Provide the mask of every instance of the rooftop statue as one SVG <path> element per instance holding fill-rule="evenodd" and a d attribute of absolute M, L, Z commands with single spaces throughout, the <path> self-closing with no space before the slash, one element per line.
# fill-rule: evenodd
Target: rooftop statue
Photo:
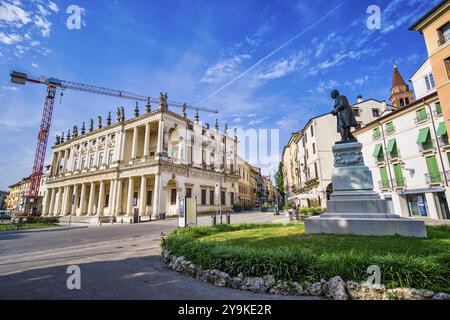
<path fill-rule="evenodd" d="M 340 143 L 354 142 L 358 140 L 352 135 L 351 130 L 352 127 L 356 127 L 357 124 L 354 112 L 351 108 L 346 96 L 340 94 L 338 90 L 333 90 L 331 93 L 331 98 L 335 101 L 333 109 L 330 113 L 337 117 L 337 132 L 339 132 L 341 136 L 341 140 Z"/>

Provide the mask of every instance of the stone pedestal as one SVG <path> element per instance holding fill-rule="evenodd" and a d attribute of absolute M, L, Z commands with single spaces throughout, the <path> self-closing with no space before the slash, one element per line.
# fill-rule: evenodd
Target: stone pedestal
<path fill-rule="evenodd" d="M 427 237 L 425 226 L 424 222 L 407 218 L 403 218 L 398 215 L 389 214 L 387 202 L 373 191 L 373 180 L 369 168 L 365 166 L 361 150 L 363 145 L 357 141 L 348 143 L 336 144 L 333 147 L 334 161 L 334 169 L 332 177 L 333 191 L 327 204 L 328 212 L 317 217 L 313 217 L 305 220 L 305 232 L 311 234 L 344 234 L 367 235 L 398 235 L 412 237 Z"/>

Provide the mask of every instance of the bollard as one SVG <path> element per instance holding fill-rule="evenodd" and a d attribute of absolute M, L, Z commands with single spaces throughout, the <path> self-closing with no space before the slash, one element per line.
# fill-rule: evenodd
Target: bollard
<path fill-rule="evenodd" d="M 212 215 L 211 218 L 211 222 L 212 226 L 215 226 L 216 224 L 216 215 Z"/>
<path fill-rule="evenodd" d="M 231 224 L 231 214 L 228 213 L 226 216 L 226 222 L 227 224 Z"/>

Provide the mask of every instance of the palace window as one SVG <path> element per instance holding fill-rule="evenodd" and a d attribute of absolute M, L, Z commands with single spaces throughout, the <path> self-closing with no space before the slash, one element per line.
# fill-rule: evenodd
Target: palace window
<path fill-rule="evenodd" d="M 428 115 L 425 108 L 422 108 L 416 111 L 416 122 L 419 123 L 426 121 L 428 119 Z"/>
<path fill-rule="evenodd" d="M 224 205 L 226 204 L 225 191 L 222 191 L 221 194 L 221 204 Z"/>
<path fill-rule="evenodd" d="M 152 204 L 152 191 L 150 190 L 148 191 L 147 192 L 147 197 L 146 201 L 147 199 L 146 204 L 147 206 L 151 206 Z"/>
<path fill-rule="evenodd" d="M 313 142 L 312 146 L 313 150 L 313 154 L 317 153 L 316 152 L 315 142 L 314 144 Z"/>
<path fill-rule="evenodd" d="M 373 132 L 373 139 L 379 139 L 381 136 L 381 131 L 379 127 L 378 127 L 374 129 Z"/>
<path fill-rule="evenodd" d="M 171 205 L 175 205 L 176 203 L 177 194 L 177 190 L 175 189 L 171 189 L 171 193 L 170 202 Z"/>
<path fill-rule="evenodd" d="M 214 205 L 214 201 L 215 195 L 214 190 L 210 190 L 210 205 Z"/>
<path fill-rule="evenodd" d="M 94 154 L 90 155 L 89 164 L 89 168 L 92 168 L 94 165 L 94 155 L 92 155 Z"/>
<path fill-rule="evenodd" d="M 186 188 L 186 198 L 192 198 L 192 188 Z"/>
<path fill-rule="evenodd" d="M 315 136 L 314 135 L 314 131 L 313 126 L 312 124 L 310 129 L 311 131 L 311 137 Z"/>
<path fill-rule="evenodd" d="M 379 117 L 380 115 L 379 109 L 372 109 L 372 113 L 373 117 Z"/>
<path fill-rule="evenodd" d="M 401 164 L 394 164 L 393 169 L 394 169 L 394 173 L 395 177 L 396 187 L 404 187 L 405 185 L 404 179 L 402 171 Z"/>
<path fill-rule="evenodd" d="M 428 127 L 420 130 L 419 135 L 417 140 L 417 144 L 418 144 L 421 151 L 425 151 L 433 149 L 434 147 L 433 141 L 431 137 L 430 130 Z"/>
<path fill-rule="evenodd" d="M 78 159 L 75 159 L 74 162 L 73 170 L 75 171 L 78 170 Z"/>
<path fill-rule="evenodd" d="M 203 189 L 201 191 L 201 205 L 206 205 L 206 191 L 207 190 Z"/>
<path fill-rule="evenodd" d="M 391 159 L 397 159 L 399 156 L 399 154 L 397 146 L 396 139 L 392 139 L 388 141 L 388 144 L 386 148 L 386 153 L 388 153 L 389 154 Z"/>
<path fill-rule="evenodd" d="M 373 154 L 374 159 L 375 157 L 375 162 L 383 162 L 384 160 L 384 155 L 382 145 L 381 143 L 380 143 L 376 145 Z"/>
<path fill-rule="evenodd" d="M 81 165 L 81 169 L 85 169 L 86 167 L 86 157 L 82 157 Z"/>
<path fill-rule="evenodd" d="M 103 161 L 104 153 L 102 152 L 99 153 L 98 166 L 99 166 L 103 165 Z"/>
<path fill-rule="evenodd" d="M 110 150 L 108 156 L 108 163 L 109 165 L 112 164 L 113 160 L 114 152 L 113 150 Z"/>

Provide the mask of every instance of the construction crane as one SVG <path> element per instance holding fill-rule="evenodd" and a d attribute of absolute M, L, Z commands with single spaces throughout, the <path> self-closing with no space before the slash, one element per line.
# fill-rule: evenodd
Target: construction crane
<path fill-rule="evenodd" d="M 39 196 L 40 181 L 43 173 L 46 149 L 50 128 L 57 88 L 64 90 L 68 89 L 73 90 L 97 94 L 127 99 L 137 101 L 141 101 L 159 103 L 160 100 L 120 90 L 109 89 L 102 87 L 62 80 L 56 78 L 41 76 L 37 77 L 28 75 L 22 72 L 12 71 L 10 74 L 12 83 L 23 85 L 27 82 L 42 84 L 47 86 L 47 94 L 45 100 L 37 144 L 30 184 L 28 192 L 28 196 L 35 199 Z M 168 105 L 179 108 L 184 108 L 203 112 L 218 113 L 218 110 L 183 104 L 178 102 L 168 101 Z"/>

